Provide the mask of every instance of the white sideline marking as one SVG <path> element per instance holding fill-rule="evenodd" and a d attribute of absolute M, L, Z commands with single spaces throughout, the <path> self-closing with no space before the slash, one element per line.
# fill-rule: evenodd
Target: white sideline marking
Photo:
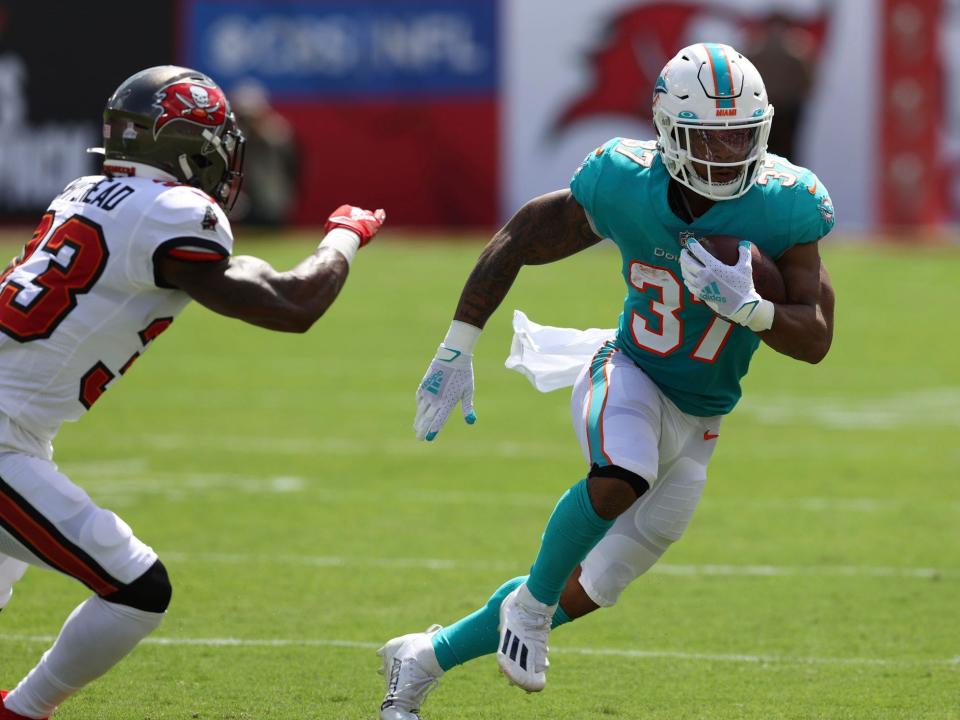
<path fill-rule="evenodd" d="M 949 386 L 938 388 L 920 389 L 902 392 L 883 397 L 854 398 L 797 396 L 793 395 L 775 396 L 766 395 L 746 396 L 736 412 L 751 416 L 765 424 L 793 425 L 807 424 L 834 429 L 850 430 L 956 426 L 960 426 L 960 387 Z"/>
<path fill-rule="evenodd" d="M 191 553 L 171 551 L 158 553 L 164 560 L 187 562 L 203 562 L 233 564 L 277 563 L 318 567 L 374 567 L 394 569 L 459 570 L 488 570 L 517 571 L 519 565 L 513 561 L 459 560 L 435 558 L 373 558 L 336 556 L 232 554 L 224 553 Z M 658 563 L 651 568 L 650 573 L 677 576 L 741 576 L 764 577 L 809 576 L 911 578 L 920 579 L 943 579 L 960 577 L 960 569 L 952 569 L 881 566 L 827 566 L 821 565 L 801 566 L 740 565 L 718 564 L 680 564 Z"/>
<path fill-rule="evenodd" d="M 369 456 L 372 450 L 370 443 L 350 438 L 326 437 L 306 438 L 283 438 L 219 435 L 208 437 L 169 434 L 165 435 L 141 435 L 139 443 L 143 446 L 159 450 L 174 450 L 200 447 L 221 449 L 237 453 L 256 453 L 310 455 L 323 454 L 353 456 Z M 374 448 L 377 453 L 393 456 L 426 457 L 440 455 L 445 456 L 482 458 L 491 456 L 511 458 L 527 458 L 534 459 L 553 458 L 576 452 L 576 443 L 531 443 L 501 442 L 481 447 L 474 443 L 448 443 L 444 446 L 431 447 L 424 443 L 414 441 L 412 436 L 410 440 L 383 440 Z"/>
<path fill-rule="evenodd" d="M 960 664 L 960 658 L 898 659 L 891 658 L 831 657 L 810 657 L 755 654 L 735 654 L 608 648 L 552 647 L 552 652 L 560 654 L 633 658 L 640 659 L 671 659 L 697 661 L 760 664 L 840 665 L 857 666 L 894 666 L 955 665 Z M 382 643 L 328 639 L 245 639 L 232 637 L 222 638 L 199 638 L 147 637 L 141 644 L 163 646 L 243 647 L 333 647 L 366 650 L 376 650 Z M 54 640 L 54 636 L 1 634 L 0 641 L 48 644 Z"/>
<path fill-rule="evenodd" d="M 225 489 L 233 492 L 258 493 L 292 493 L 308 491 L 326 501 L 360 501 L 374 499 L 379 503 L 387 497 L 390 503 L 406 503 L 450 505 L 462 504 L 541 508 L 549 510 L 556 502 L 556 495 L 530 493 L 445 490 L 407 487 L 401 492 L 372 495 L 369 490 L 362 488 L 352 489 L 330 488 L 319 478 L 288 476 L 255 476 L 225 473 L 191 473 L 167 471 L 150 472 L 130 460 L 120 460 L 115 463 L 65 464 L 64 469 L 81 485 L 97 495 L 101 502 L 122 503 L 143 495 L 158 496 L 175 500 L 187 499 L 192 491 Z M 836 498 L 811 496 L 790 498 L 743 497 L 708 497 L 703 500 L 704 507 L 729 506 L 812 512 L 845 512 L 868 513 L 892 511 L 920 505 L 942 511 L 960 512 L 960 502 L 929 501 L 921 503 L 914 499 L 866 498 Z"/>
<path fill-rule="evenodd" d="M 340 647 L 358 649 L 377 649 L 384 643 L 377 643 L 341 640 L 301 639 L 251 639 L 229 638 L 191 638 L 147 637 L 140 644 L 167 646 L 239 647 L 289 647 L 293 646 L 314 647 Z M 55 636 L 37 635 L 0 634 L 0 641 L 14 641 L 36 643 L 40 644 L 53 642 Z"/>

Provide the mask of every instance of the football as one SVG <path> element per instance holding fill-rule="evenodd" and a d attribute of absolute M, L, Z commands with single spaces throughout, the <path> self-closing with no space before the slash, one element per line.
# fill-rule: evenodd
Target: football
<path fill-rule="evenodd" d="M 786 298 L 784 280 L 774 260 L 760 249 L 756 244 L 752 242 L 751 247 L 753 276 L 755 288 L 761 297 L 775 303 L 783 303 Z M 697 239 L 709 253 L 726 264 L 735 265 L 739 256 L 738 246 L 740 239 L 732 236 L 724 235 L 710 235 Z"/>

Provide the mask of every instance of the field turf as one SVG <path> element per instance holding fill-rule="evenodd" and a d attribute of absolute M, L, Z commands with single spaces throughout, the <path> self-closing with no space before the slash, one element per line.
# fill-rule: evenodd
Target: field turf
<path fill-rule="evenodd" d="M 272 334 L 191 306 L 81 422 L 62 429 L 55 460 L 101 504 L 115 510 L 164 558 L 176 589 L 165 624 L 116 669 L 62 706 L 61 720 L 266 719 L 373 719 L 384 691 L 374 651 L 386 638 L 455 620 L 480 605 L 503 580 L 527 571 L 551 506 L 586 469 L 570 427 L 567 392 L 543 395 L 502 365 L 509 344 L 511 309 L 519 307 L 540 324 L 610 327 L 615 324 L 624 292 L 614 251 L 601 247 L 555 265 L 526 269 L 479 341 L 476 360 L 478 424 L 468 428 L 457 414 L 433 444 L 416 443 L 411 429 L 414 390 L 450 320 L 460 289 L 482 245 L 477 241 L 412 243 L 409 236 L 388 233 L 360 255 L 340 300 L 306 337 Z M 960 342 L 952 309 L 959 294 L 960 250 L 829 245 L 823 250 L 839 296 L 834 347 L 822 365 L 806 366 L 762 348 L 754 360 L 741 405 L 724 425 L 705 496 L 685 537 L 613 607 L 554 633 L 548 688 L 536 696 L 506 685 L 490 656 L 448 673 L 422 710 L 428 720 L 526 719 L 960 719 Z M 0 618 L 0 687 L 10 687 L 31 667 L 85 591 L 63 577 L 33 568 Z M 289 267 L 310 248 L 302 237 L 240 242 L 237 248 Z"/>

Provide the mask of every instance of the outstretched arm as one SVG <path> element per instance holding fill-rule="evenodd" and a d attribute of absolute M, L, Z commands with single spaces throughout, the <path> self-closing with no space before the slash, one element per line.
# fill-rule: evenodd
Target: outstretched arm
<path fill-rule="evenodd" d="M 467 424 L 474 424 L 472 350 L 480 331 L 506 295 L 523 266 L 549 263 L 569 256 L 597 243 L 600 239 L 592 230 L 586 214 L 569 190 L 561 190 L 535 198 L 524 205 L 486 246 L 466 282 L 450 328 L 421 382 L 417 392 L 417 410 L 413 427 L 418 439 L 434 440 L 453 409 L 460 402 Z"/>
<path fill-rule="evenodd" d="M 328 233 L 324 240 L 314 252 L 289 271 L 279 272 L 263 259 L 247 256 L 232 256 L 215 263 L 194 263 L 181 261 L 169 255 L 156 259 L 156 275 L 165 285 L 183 290 L 193 299 L 217 313 L 269 329 L 287 332 L 305 332 L 332 304 L 346 281 L 351 259 L 359 246 L 365 245 L 379 229 L 386 217 L 381 209 L 374 213 L 344 205 L 330 217 L 325 227 Z"/>
<path fill-rule="evenodd" d="M 569 190 L 560 190 L 529 200 L 492 239 L 485 248 L 468 278 L 453 319 L 481 328 L 500 304 L 512 285 L 522 266 L 546 264 L 565 258 L 599 242 L 600 238 L 592 231 L 585 212 Z"/>
<path fill-rule="evenodd" d="M 193 299 L 217 313 L 272 330 L 288 332 L 306 332 L 336 299 L 347 277 L 349 265 L 345 256 L 335 249 L 318 247 L 316 251 L 287 272 L 279 272 L 263 259 L 247 256 L 233 256 L 216 263 L 184 263 L 168 256 L 159 261 L 158 273 L 167 285 L 183 290 Z"/>

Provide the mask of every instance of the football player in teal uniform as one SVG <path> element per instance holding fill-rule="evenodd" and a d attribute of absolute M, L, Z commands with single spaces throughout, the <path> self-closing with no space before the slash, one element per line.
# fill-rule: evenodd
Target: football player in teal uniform
<path fill-rule="evenodd" d="M 727 45 L 699 44 L 685 48 L 665 66 L 654 88 L 653 109 L 657 141 L 611 140 L 587 156 L 572 178 L 571 187 L 530 200 L 488 244 L 466 282 L 450 328 L 418 389 L 415 429 L 418 439 L 434 440 L 458 401 L 468 424 L 474 423 L 472 351 L 483 326 L 505 296 L 522 266 L 558 261 L 609 237 L 620 249 L 627 292 L 616 338 L 596 349 L 575 380 L 572 399 L 574 425 L 588 465 L 587 474 L 561 497 L 548 521 L 530 575 L 509 580 L 479 610 L 449 626 L 394 638 L 380 650 L 388 688 L 380 714 L 384 720 L 414 720 L 425 697 L 445 670 L 494 651 L 501 670 L 511 682 L 531 692 L 544 689 L 549 631 L 554 627 L 615 603 L 624 587 L 646 571 L 681 537 L 701 496 L 723 416 L 732 411 L 741 394 L 740 381 L 761 341 L 783 354 L 815 364 L 825 357 L 832 341 L 834 293 L 819 254 L 818 241 L 831 230 L 835 216 L 826 189 L 813 173 L 765 151 L 773 114 L 762 79 L 749 60 Z M 754 243 L 777 262 L 786 290 L 785 301 L 777 304 L 759 296 L 754 286 L 749 243 Z M 735 266 L 715 259 L 696 238 L 723 234 L 743 239 Z"/>

